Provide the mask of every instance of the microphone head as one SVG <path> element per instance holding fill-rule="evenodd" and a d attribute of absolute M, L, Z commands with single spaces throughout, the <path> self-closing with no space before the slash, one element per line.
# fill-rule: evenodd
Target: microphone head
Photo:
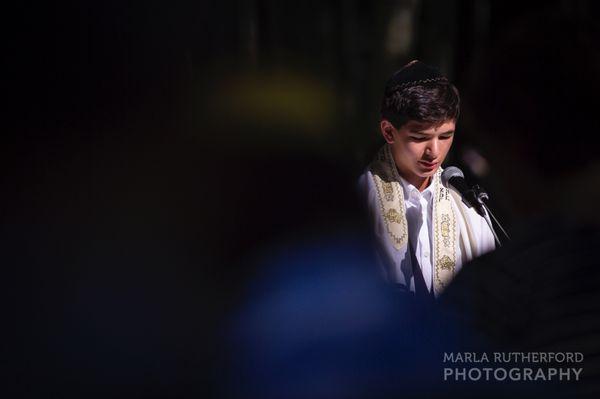
<path fill-rule="evenodd" d="M 441 175 L 441 180 L 444 187 L 449 188 L 449 180 L 454 177 L 459 177 L 464 179 L 464 174 L 458 167 L 452 166 L 449 167 L 444 169 Z"/>

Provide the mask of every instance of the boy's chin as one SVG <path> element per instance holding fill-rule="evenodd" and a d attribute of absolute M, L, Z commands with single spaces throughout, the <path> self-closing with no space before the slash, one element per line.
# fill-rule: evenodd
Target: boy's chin
<path fill-rule="evenodd" d="M 439 168 L 435 168 L 435 169 L 431 171 L 422 172 L 418 175 L 421 177 L 430 177 L 434 175 L 436 175 L 435 174 Z"/>

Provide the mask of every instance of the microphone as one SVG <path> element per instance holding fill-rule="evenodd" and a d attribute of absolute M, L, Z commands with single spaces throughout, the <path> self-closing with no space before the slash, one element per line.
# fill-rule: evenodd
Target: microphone
<path fill-rule="evenodd" d="M 493 227 L 489 216 L 490 214 L 505 236 L 509 241 L 510 239 L 507 233 L 483 201 L 489 199 L 488 195 L 482 188 L 476 185 L 471 188 L 470 189 L 465 180 L 463 172 L 458 167 L 451 166 L 443 170 L 441 176 L 441 180 L 444 187 L 448 188 L 452 187 L 461 194 L 462 200 L 467 206 L 475 209 L 479 215 L 485 219 L 491 231 L 498 246 L 502 246 L 502 245 Z"/>
<path fill-rule="evenodd" d="M 484 192 L 484 197 L 477 192 L 479 187 L 470 188 L 465 181 L 463 172 L 458 167 L 450 166 L 442 171 L 441 178 L 442 184 L 447 188 L 454 188 L 461 196 L 464 203 L 469 207 L 473 208 L 483 217 L 485 217 L 485 210 L 481 199 L 487 199 L 487 196 Z"/>

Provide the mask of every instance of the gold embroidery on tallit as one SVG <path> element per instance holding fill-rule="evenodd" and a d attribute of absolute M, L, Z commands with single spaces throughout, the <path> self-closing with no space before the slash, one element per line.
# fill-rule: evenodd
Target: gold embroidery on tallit
<path fill-rule="evenodd" d="M 444 245 L 444 246 L 448 247 L 451 245 L 450 238 L 450 219 L 449 215 L 445 214 L 443 216 L 442 214 L 441 229 L 441 234 L 443 239 Z"/>
<path fill-rule="evenodd" d="M 434 240 L 435 260 L 434 283 L 434 290 L 437 295 L 445 288 L 453 277 L 456 264 L 455 253 L 455 249 L 457 244 L 456 227 L 456 222 L 454 212 L 449 201 L 449 193 L 447 188 L 440 187 L 438 192 L 439 194 L 439 201 L 434 201 L 434 214 L 438 213 L 437 207 L 445 205 L 446 211 L 451 213 L 442 213 L 439 218 L 434 218 Z M 435 179 L 435 183 L 439 185 L 439 179 Z"/>
<path fill-rule="evenodd" d="M 383 217 L 393 223 L 402 223 L 402 218 L 400 214 L 396 209 L 392 208 L 387 211 L 387 213 Z"/>
<path fill-rule="evenodd" d="M 384 195 L 385 200 L 390 202 L 394 200 L 393 189 L 392 183 L 390 182 L 382 182 L 382 188 Z"/>
<path fill-rule="evenodd" d="M 450 257 L 446 255 L 442 257 L 439 262 L 441 269 L 446 270 L 453 270 L 454 264 L 454 262 L 449 258 Z"/>
<path fill-rule="evenodd" d="M 399 178 L 397 176 L 397 171 L 390 148 L 386 144 L 378 153 L 376 157 L 377 161 L 371 165 L 371 170 L 373 175 L 381 212 L 389 236 L 393 243 L 394 247 L 398 250 L 407 244 L 408 240 L 408 230 L 405 215 L 405 207 Z"/>
<path fill-rule="evenodd" d="M 390 237 L 393 242 L 396 249 L 399 249 L 406 244 L 408 235 L 406 218 L 403 216 L 405 211 L 403 201 L 399 201 L 400 210 L 389 207 L 391 206 L 390 202 L 384 201 L 383 186 L 385 184 L 400 184 L 398 183 L 384 182 L 378 175 L 374 175 L 375 184 L 380 206 L 381 213 L 386 224 L 387 230 Z M 393 226 L 392 223 L 396 223 Z"/>

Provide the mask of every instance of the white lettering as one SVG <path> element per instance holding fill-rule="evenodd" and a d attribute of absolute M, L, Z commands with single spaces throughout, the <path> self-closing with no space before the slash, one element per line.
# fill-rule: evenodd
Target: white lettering
<path fill-rule="evenodd" d="M 567 369 L 565 370 L 561 368 L 560 371 L 559 380 L 563 381 L 563 376 L 567 378 L 566 379 L 568 382 L 570 379 L 570 369 Z"/>
<path fill-rule="evenodd" d="M 455 362 L 454 357 L 454 353 L 448 353 L 444 352 L 443 362 Z"/>
<path fill-rule="evenodd" d="M 478 381 L 481 377 L 482 374 L 480 369 L 475 368 L 471 368 L 469 371 L 468 376 L 469 374 L 469 379 L 473 381 Z M 474 372 L 477 372 L 477 378 L 473 377 L 472 373 Z"/>
<path fill-rule="evenodd" d="M 495 352 L 493 353 L 494 355 L 494 362 L 501 362 L 501 358 L 502 354 L 499 352 Z"/>
<path fill-rule="evenodd" d="M 447 378 L 453 374 L 453 369 L 451 368 L 444 368 L 444 381 L 447 381 Z"/>
<path fill-rule="evenodd" d="M 544 370 L 540 368 L 541 369 L 538 369 L 534 378 L 534 380 L 536 380 L 541 379 L 545 381 L 546 379 L 546 377 L 544 373 Z"/>
<path fill-rule="evenodd" d="M 494 378 L 497 380 L 502 381 L 506 379 L 507 377 L 507 373 L 506 369 L 502 368 L 499 368 L 494 371 Z M 498 374 L 501 371 L 503 374 L 502 378 L 499 377 Z"/>

